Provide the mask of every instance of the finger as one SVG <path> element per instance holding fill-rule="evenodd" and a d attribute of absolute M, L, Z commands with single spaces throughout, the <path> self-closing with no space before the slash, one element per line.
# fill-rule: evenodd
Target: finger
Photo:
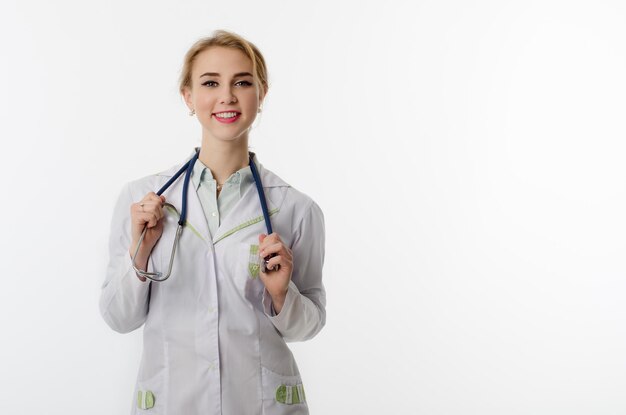
<path fill-rule="evenodd" d="M 147 194 L 146 194 L 140 203 L 145 203 L 143 204 L 151 203 L 157 205 L 158 205 L 162 204 L 164 200 L 164 196 L 159 196 L 155 194 L 157 193 L 151 192 Z"/>
<path fill-rule="evenodd" d="M 283 257 L 279 255 L 277 255 L 269 260 L 266 264 L 267 268 L 271 270 L 273 269 L 275 265 L 282 264 L 282 261 Z"/>
<path fill-rule="evenodd" d="M 280 253 L 283 247 L 283 244 L 279 242 L 276 243 L 272 244 L 266 246 L 261 249 L 260 250 L 260 255 L 261 257 L 265 257 L 270 254 L 275 253 Z"/>
<path fill-rule="evenodd" d="M 269 243 L 282 242 L 279 235 L 275 232 L 269 234 L 267 238 Z"/>
<path fill-rule="evenodd" d="M 143 205 L 144 209 L 148 207 L 154 208 L 163 206 L 162 199 L 158 197 L 154 197 L 156 198 L 152 198 L 144 199 L 138 203 L 141 207 Z"/>
<path fill-rule="evenodd" d="M 260 248 L 264 247 L 270 244 L 277 242 L 277 241 L 273 235 L 276 235 L 273 233 L 269 235 L 265 234 L 261 234 L 263 235 L 262 239 L 260 236 L 261 245 L 260 243 Z"/>
<path fill-rule="evenodd" d="M 281 268 L 289 267 L 291 265 L 291 261 L 284 257 L 279 255 L 277 255 L 269 260 L 266 264 L 266 266 L 269 270 L 273 270 L 274 269 L 276 265 L 280 265 Z"/>
<path fill-rule="evenodd" d="M 155 212 L 150 212 L 150 223 L 152 226 L 150 227 L 154 227 L 158 225 L 160 219 L 157 213 Z"/>
<path fill-rule="evenodd" d="M 154 202 L 150 202 L 149 200 L 142 200 L 132 205 L 136 210 L 140 212 L 144 212 L 148 210 L 153 204 L 154 206 Z"/>
<path fill-rule="evenodd" d="M 154 231 L 158 234 L 160 234 L 163 228 L 163 222 L 161 221 L 157 221 L 154 227 L 148 228 L 149 231 Z"/>
<path fill-rule="evenodd" d="M 136 211 L 140 213 L 151 213 L 156 215 L 157 219 L 161 219 L 164 215 L 163 208 L 160 202 L 160 198 L 158 201 L 141 202 L 136 204 Z"/>
<path fill-rule="evenodd" d="M 260 251 L 271 245 L 277 243 L 281 243 L 280 239 L 276 233 L 271 233 L 273 234 L 265 235 L 259 247 Z"/>
<path fill-rule="evenodd" d="M 144 207 L 145 211 L 149 213 L 153 213 L 157 218 L 159 221 L 164 215 L 164 209 L 160 202 L 155 203 L 157 204 L 145 205 Z"/>
<path fill-rule="evenodd" d="M 137 215 L 137 219 L 136 223 L 143 226 L 144 225 L 150 228 L 154 227 L 158 223 L 158 219 L 154 213 L 143 212 L 139 212 Z"/>

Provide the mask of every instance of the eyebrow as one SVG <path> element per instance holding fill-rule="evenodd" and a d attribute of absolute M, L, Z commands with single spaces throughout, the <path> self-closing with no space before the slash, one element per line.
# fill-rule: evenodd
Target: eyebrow
<path fill-rule="evenodd" d="M 201 75 L 200 76 L 200 77 L 209 76 L 220 77 L 220 74 L 218 73 L 212 72 L 208 72 Z M 234 75 L 234 77 L 249 76 L 253 76 L 251 73 L 247 72 L 239 72 Z"/>

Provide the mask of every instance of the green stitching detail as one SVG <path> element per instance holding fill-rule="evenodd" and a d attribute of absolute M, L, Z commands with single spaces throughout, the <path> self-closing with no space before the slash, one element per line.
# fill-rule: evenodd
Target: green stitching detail
<path fill-rule="evenodd" d="M 146 394 L 147 394 L 146 399 L 146 409 L 152 408 L 154 405 L 154 396 L 152 392 L 151 391 L 147 391 Z"/>
<path fill-rule="evenodd" d="M 186 220 L 185 223 L 185 227 L 189 227 L 192 232 L 201 239 L 206 242 L 206 241 L 202 235 L 194 228 L 188 220 Z M 172 208 L 169 206 L 165 206 L 165 208 L 173 214 L 176 214 L 176 211 Z M 178 216 L 179 218 L 181 217 L 179 216 Z"/>
<path fill-rule="evenodd" d="M 153 407 L 154 407 L 155 398 L 154 397 L 153 393 L 150 391 L 145 391 L 145 392 L 140 390 L 139 392 L 138 390 L 138 398 L 137 405 L 139 409 L 149 409 Z"/>
<path fill-rule="evenodd" d="M 230 230 L 224 234 L 214 242 L 214 245 L 223 239 L 231 235 L 240 230 L 264 220 L 264 216 L 262 215 L 247 221 L 241 224 Z M 271 216 L 278 212 L 280 208 L 275 208 L 268 212 L 270 216 Z"/>
<path fill-rule="evenodd" d="M 260 266 L 260 259 L 258 255 L 259 249 L 259 245 L 250 245 L 250 253 L 248 267 L 250 273 L 251 279 L 255 279 L 259 276 Z"/>
<path fill-rule="evenodd" d="M 249 268 L 249 271 L 252 279 L 256 279 L 259 275 L 260 268 L 260 264 L 256 264 L 250 263 L 248 264 Z"/>
<path fill-rule="evenodd" d="M 276 390 L 275 397 L 277 402 L 289 405 L 292 404 L 298 404 L 306 402 L 305 392 L 302 384 L 298 384 L 293 386 L 288 386 L 284 384 L 280 384 Z"/>
<path fill-rule="evenodd" d="M 286 396 L 287 392 L 286 389 L 286 385 L 281 385 L 277 388 L 276 393 L 276 401 L 277 401 L 284 404 L 286 400 Z"/>

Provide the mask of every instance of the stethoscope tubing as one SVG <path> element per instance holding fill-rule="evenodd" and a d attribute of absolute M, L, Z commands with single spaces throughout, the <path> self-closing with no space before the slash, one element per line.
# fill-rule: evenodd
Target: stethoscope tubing
<path fill-rule="evenodd" d="M 259 197 L 262 210 L 267 230 L 267 235 L 273 233 L 265 196 L 264 190 L 255 164 L 251 154 L 249 158 L 249 163 Z"/>
<path fill-rule="evenodd" d="M 174 258 L 181 234 L 186 221 L 188 189 L 191 175 L 194 166 L 199 156 L 200 150 L 198 147 L 194 156 L 177 171 L 156 193 L 159 197 L 185 172 L 182 199 L 182 205 L 177 228 L 175 240 L 173 245 L 168 268 L 166 276 L 162 278 L 162 273 L 158 271 L 154 272 L 150 272 L 138 269 L 136 265 L 135 260 L 148 228 L 145 225 L 139 240 L 134 254 L 132 258 L 132 265 L 135 271 L 140 275 L 156 282 L 160 282 L 164 281 L 170 277 L 173 265 Z M 267 235 L 273 233 L 264 190 L 258 171 L 251 155 L 249 157 L 249 163 L 259 197 L 263 215 L 267 230 Z M 277 255 L 273 253 L 264 258 L 261 262 L 261 267 L 263 272 L 276 271 L 280 268 L 280 264 L 275 265 L 272 269 L 267 268 L 269 260 Z M 168 206 L 177 211 L 175 207 L 169 203 L 166 203 L 162 206 Z"/>
<path fill-rule="evenodd" d="M 183 172 L 186 172 L 183 190 L 182 201 L 182 207 L 180 216 L 178 224 L 184 226 L 186 218 L 187 206 L 187 195 L 188 185 L 191 174 L 193 167 L 199 156 L 200 151 L 197 149 L 193 157 L 176 172 L 156 193 L 159 197 L 180 177 Z"/>

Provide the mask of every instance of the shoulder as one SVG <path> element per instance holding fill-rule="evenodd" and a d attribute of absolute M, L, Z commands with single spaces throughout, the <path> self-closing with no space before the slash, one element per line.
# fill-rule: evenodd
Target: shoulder
<path fill-rule="evenodd" d="M 286 197 L 290 202 L 294 204 L 299 206 L 302 211 L 305 212 L 309 210 L 314 206 L 318 206 L 311 196 L 293 187 L 289 187 Z"/>
<path fill-rule="evenodd" d="M 140 200 L 149 192 L 155 192 L 164 184 L 181 168 L 184 163 L 179 163 L 168 168 L 162 171 L 147 175 L 130 181 L 125 184 L 122 192 L 127 193 L 132 200 Z"/>
<path fill-rule="evenodd" d="M 313 214 L 324 217 L 320 207 L 312 197 L 306 193 L 291 185 L 270 170 L 264 168 L 262 175 L 263 186 L 271 199 L 279 199 L 278 205 L 280 206 L 281 216 L 286 216 L 291 217 L 294 225 L 302 221 L 303 217 Z"/>

